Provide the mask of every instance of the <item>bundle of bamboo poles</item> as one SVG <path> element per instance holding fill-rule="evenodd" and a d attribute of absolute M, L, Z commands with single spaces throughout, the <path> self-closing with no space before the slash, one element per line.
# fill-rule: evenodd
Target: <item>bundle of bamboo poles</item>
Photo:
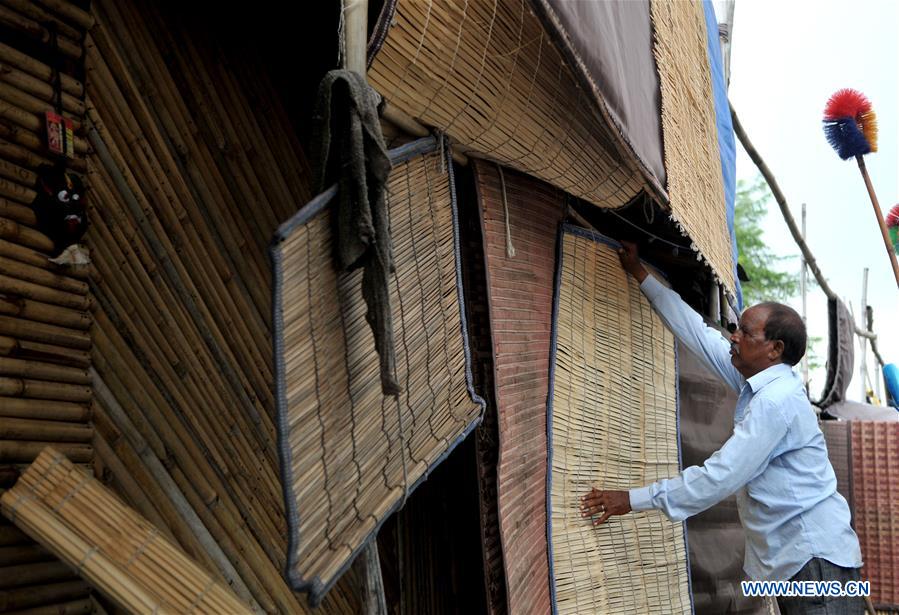
<path fill-rule="evenodd" d="M 0 9 L 0 141 L 0 470 L 11 479 L 49 443 L 81 465 L 93 461 L 93 430 L 90 424 L 90 298 L 86 272 L 60 268 L 47 260 L 54 247 L 52 241 L 39 231 L 31 202 L 35 199 L 38 167 L 55 161 L 45 146 L 43 112 L 59 110 L 75 124 L 75 158 L 67 161 L 69 169 L 84 172 L 87 143 L 80 131 L 85 111 L 84 90 L 80 78 L 85 32 L 93 21 L 87 13 L 64 0 L 4 0 Z M 0 611 L 17 611 L 85 613 L 95 610 L 88 585 L 69 568 L 3 519 L 0 523 Z"/>
<path fill-rule="evenodd" d="M 308 169 L 284 109 L 258 57 L 226 48 L 211 32 L 181 19 L 175 7 L 149 2 L 94 2 L 95 25 L 86 40 L 88 115 L 84 126 L 92 151 L 88 158 L 92 226 L 89 231 L 96 274 L 91 281 L 94 319 L 91 348 L 95 458 L 112 485 L 126 500 L 255 608 L 272 612 L 305 612 L 306 607 L 284 581 L 286 530 L 275 442 L 270 316 L 270 277 L 266 247 L 275 228 L 310 197 Z M 320 610 L 326 613 L 357 613 L 360 597 L 348 578 L 332 591 Z"/>
<path fill-rule="evenodd" d="M 249 613 L 250 609 L 167 539 L 151 524 L 125 505 L 88 473 L 77 468 L 59 452 L 47 447 L 24 473 L 14 487 L 1 496 L 2 511 L 21 529 L 78 571 L 80 575 L 98 587 L 119 607 L 135 613 Z"/>

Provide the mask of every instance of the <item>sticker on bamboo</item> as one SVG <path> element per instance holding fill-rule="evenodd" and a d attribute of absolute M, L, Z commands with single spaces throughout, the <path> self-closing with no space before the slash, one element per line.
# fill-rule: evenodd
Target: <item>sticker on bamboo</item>
<path fill-rule="evenodd" d="M 479 422 L 483 401 L 472 392 L 461 290 L 456 216 L 452 169 L 442 169 L 446 157 L 434 151 L 434 138 L 410 144 L 412 151 L 426 143 L 428 153 L 404 160 L 408 146 L 390 152 L 394 164 L 387 190 L 395 269 L 390 285 L 398 381 L 403 392 L 396 398 L 381 394 L 378 360 L 359 287 L 361 272 L 337 274 L 332 263 L 333 248 L 327 194 L 310 203 L 280 230 L 272 251 L 275 281 L 274 308 L 280 451 L 289 529 L 287 577 L 294 589 L 310 592 L 310 603 L 318 603 L 389 514 L 401 505 L 410 492 Z"/>
<path fill-rule="evenodd" d="M 125 505 L 99 482 L 51 447 L 46 447 L 12 487 L 0 499 L 3 513 L 23 531 L 73 568 L 80 575 L 127 613 L 251 613 L 250 608 L 237 599 L 227 586 L 211 576 L 135 511 Z"/>
<path fill-rule="evenodd" d="M 600 527 L 581 517 L 579 498 L 593 488 L 626 490 L 677 474 L 679 467 L 675 340 L 642 294 L 637 283 L 622 270 L 613 243 L 591 232 L 565 225 L 560 242 L 554 310 L 549 415 L 550 469 L 548 493 L 554 613 L 684 613 L 692 611 L 683 523 L 673 523 L 656 510 L 612 518 Z"/>

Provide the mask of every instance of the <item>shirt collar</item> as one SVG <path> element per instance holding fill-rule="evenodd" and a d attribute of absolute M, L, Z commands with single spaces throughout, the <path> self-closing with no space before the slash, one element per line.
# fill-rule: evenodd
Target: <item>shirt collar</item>
<path fill-rule="evenodd" d="M 780 363 L 769 367 L 762 371 L 747 379 L 747 383 L 754 393 L 776 379 L 788 375 L 792 373 L 792 368 L 788 365 L 784 363 Z"/>

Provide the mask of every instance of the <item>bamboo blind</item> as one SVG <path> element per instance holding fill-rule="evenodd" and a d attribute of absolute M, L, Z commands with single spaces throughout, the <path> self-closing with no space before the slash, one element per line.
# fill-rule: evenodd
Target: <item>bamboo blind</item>
<path fill-rule="evenodd" d="M 330 216 L 301 211 L 272 250 L 276 281 L 274 306 L 277 336 L 282 469 L 290 528 L 289 576 L 295 588 L 309 591 L 312 604 L 317 603 L 391 511 L 401 505 L 412 488 L 470 431 L 479 419 L 482 404 L 469 388 L 467 343 L 462 315 L 452 174 L 441 172 L 441 154 L 430 153 L 396 165 L 389 178 L 387 195 L 396 272 L 390 284 L 398 380 L 403 391 L 398 398 L 382 396 L 379 383 L 378 361 L 359 288 L 361 272 L 337 275 L 333 267 Z"/>
<path fill-rule="evenodd" d="M 68 2 L 35 3 L 10 0 L 0 7 L 0 240 L 0 469 L 24 467 L 49 443 L 63 451 L 79 464 L 88 464 L 94 459 L 94 431 L 89 421 L 92 392 L 89 379 L 91 308 L 86 271 L 61 268 L 48 261 L 54 244 L 36 229 L 37 221 L 30 204 L 36 196 L 37 168 L 54 161 L 44 146 L 44 111 L 56 111 L 55 70 L 60 78 L 62 114 L 75 123 L 76 158 L 68 162 L 71 170 L 84 171 L 86 142 L 80 129 L 85 111 L 81 81 L 84 32 L 90 25 L 90 15 Z M 34 610 L 89 612 L 93 610 L 89 587 L 50 552 L 38 546 L 28 535 L 18 531 L 5 518 L 0 520 L 0 611 Z M 56 28 L 58 44 L 55 51 L 49 37 L 49 27 Z"/>
<path fill-rule="evenodd" d="M 284 613 L 309 612 L 304 599 L 292 591 L 283 576 L 287 547 L 283 497 L 277 457 L 268 244 L 276 227 L 310 197 L 310 173 L 290 120 L 261 56 L 240 41 L 218 38 L 213 25 L 191 20 L 176 4 L 137 0 L 92 2 L 94 25 L 86 41 L 88 115 L 85 125 L 91 150 L 88 160 L 92 225 L 88 233 L 97 274 L 91 280 L 95 321 L 92 331 L 94 445 L 102 473 L 123 498 L 254 609 Z M 338 584 L 319 608 L 324 613 L 358 613 L 360 592 L 349 579 Z"/>
<path fill-rule="evenodd" d="M 719 280 L 731 293 L 735 292 L 731 243 L 726 217 L 726 210 L 708 53 L 703 3 L 698 0 L 675 2 L 667 0 L 651 0 L 651 12 L 655 44 L 654 51 L 659 72 L 662 104 L 661 108 L 667 187 L 672 217 L 697 250 L 708 263 Z"/>
<path fill-rule="evenodd" d="M 550 597 L 546 527 L 546 403 L 548 387 L 552 301 L 555 266 L 555 246 L 558 227 L 564 216 L 564 194 L 548 184 L 494 164 L 475 160 L 473 164 L 482 221 L 494 363 L 496 404 L 497 408 L 499 461 L 497 469 L 498 509 L 509 609 L 513 613 L 547 613 L 550 609 Z M 508 251 L 509 242 L 515 251 L 514 256 Z"/>
<path fill-rule="evenodd" d="M 656 511 L 635 513 L 611 519 L 600 527 L 581 517 L 579 501 L 591 488 L 627 490 L 676 474 L 679 469 L 675 340 L 640 292 L 638 285 L 621 269 L 614 247 L 588 232 L 568 226 L 561 236 L 554 318 L 554 336 L 549 413 L 551 470 L 548 499 L 550 510 L 551 572 L 554 585 L 555 613 L 686 613 L 692 611 L 683 524 L 670 522 Z"/>
<path fill-rule="evenodd" d="M 871 581 L 871 599 L 874 604 L 883 607 L 899 608 L 899 422 L 851 421 L 850 426 L 852 508 L 855 529 L 858 535 L 864 562 L 862 578 Z"/>
<path fill-rule="evenodd" d="M 581 89 L 567 64 L 543 29 L 526 0 L 424 1 L 400 0 L 397 5 L 386 39 L 369 68 L 369 80 L 389 103 L 425 124 L 446 132 L 465 149 L 541 179 L 601 207 L 617 207 L 627 202 L 644 187 L 644 180 L 630 157 L 621 153 L 612 128 L 602 118 L 588 94 Z"/>
<path fill-rule="evenodd" d="M 251 613 L 250 609 L 236 598 L 231 591 L 208 574 L 136 512 L 126 506 L 89 474 L 77 468 L 61 453 L 48 446 L 37 458 L 14 486 L 0 498 L 3 512 L 23 530 L 75 569 L 122 608 L 134 613 Z"/>

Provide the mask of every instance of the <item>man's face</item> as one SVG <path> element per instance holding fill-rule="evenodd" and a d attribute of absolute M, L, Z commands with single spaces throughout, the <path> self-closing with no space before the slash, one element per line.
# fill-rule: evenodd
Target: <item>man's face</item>
<path fill-rule="evenodd" d="M 772 340 L 766 340 L 764 330 L 769 310 L 763 307 L 752 307 L 743 312 L 737 328 L 730 336 L 731 346 L 731 361 L 735 368 L 746 378 L 750 377 L 772 365 L 779 362 L 782 349 L 778 350 L 779 344 Z"/>

